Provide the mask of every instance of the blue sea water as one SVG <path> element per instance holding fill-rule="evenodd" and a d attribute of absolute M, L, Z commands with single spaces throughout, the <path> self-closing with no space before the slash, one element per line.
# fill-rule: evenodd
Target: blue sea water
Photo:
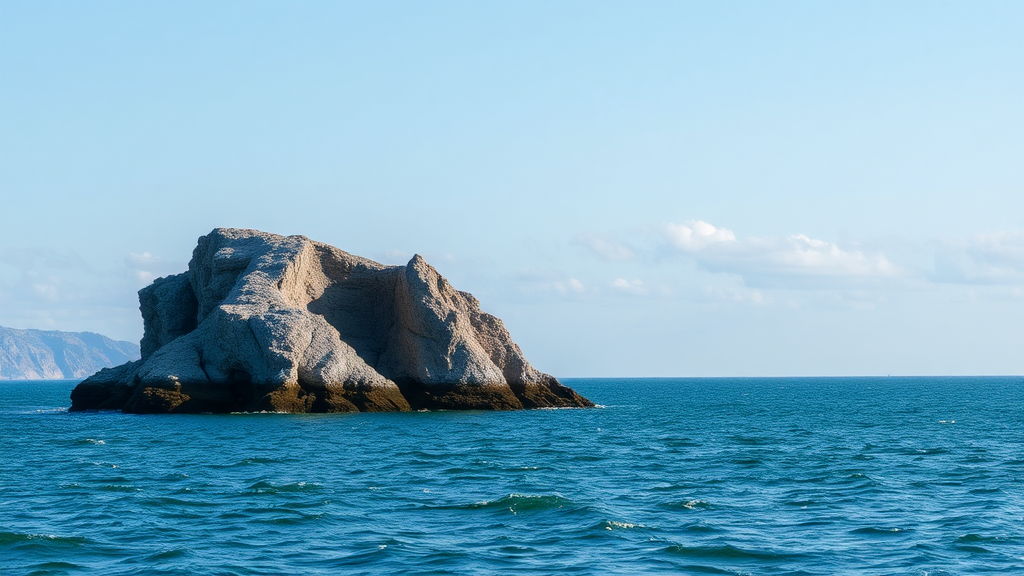
<path fill-rule="evenodd" d="M 300 415 L 266 414 L 141 416 L 116 413 L 67 413 L 72 382 L 0 382 L 0 573 L 5 574 L 643 574 L 1024 574 L 1024 378 L 566 379 L 602 408 L 502 412 Z"/>

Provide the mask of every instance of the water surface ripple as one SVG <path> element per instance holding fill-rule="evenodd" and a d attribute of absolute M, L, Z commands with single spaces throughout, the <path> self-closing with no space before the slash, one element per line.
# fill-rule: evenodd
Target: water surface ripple
<path fill-rule="evenodd" d="M 264 414 L 145 416 L 110 413 L 67 414 L 69 382 L 0 382 L 0 574 L 463 574 L 647 573 L 722 574 L 1024 574 L 1024 378 L 581 379 L 565 381 L 603 408 L 512 412 L 301 415 Z"/>

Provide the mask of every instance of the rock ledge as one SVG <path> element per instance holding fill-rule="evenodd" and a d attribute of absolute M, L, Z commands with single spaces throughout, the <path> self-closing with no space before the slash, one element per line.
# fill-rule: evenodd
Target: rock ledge
<path fill-rule="evenodd" d="M 245 229 L 217 229 L 199 239 L 187 272 L 158 279 L 138 293 L 144 326 L 140 360 L 98 372 L 76 386 L 71 395 L 72 411 L 111 409 L 137 413 L 181 413 L 255 411 L 306 412 L 401 411 L 420 409 L 487 409 L 508 410 L 545 407 L 589 407 L 593 404 L 549 375 L 537 371 L 528 363 L 499 318 L 481 311 L 477 300 L 469 293 L 457 291 L 417 254 L 406 266 L 385 266 L 301 236 L 282 236 Z"/>

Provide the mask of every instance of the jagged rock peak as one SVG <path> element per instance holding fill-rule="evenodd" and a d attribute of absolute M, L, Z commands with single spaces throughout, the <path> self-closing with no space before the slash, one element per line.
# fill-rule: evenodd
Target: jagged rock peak
<path fill-rule="evenodd" d="M 309 412 L 364 411 L 401 411 L 413 409 L 513 409 L 547 407 L 587 407 L 593 404 L 549 375 L 537 371 L 528 363 L 499 318 L 481 311 L 477 299 L 455 289 L 418 254 L 405 266 L 386 266 L 301 236 L 281 236 L 253 230 L 220 228 L 199 239 L 187 272 L 158 279 L 138 293 L 144 326 L 140 360 L 97 372 L 72 391 L 72 410 L 117 409 L 138 413 L 260 411 Z"/>

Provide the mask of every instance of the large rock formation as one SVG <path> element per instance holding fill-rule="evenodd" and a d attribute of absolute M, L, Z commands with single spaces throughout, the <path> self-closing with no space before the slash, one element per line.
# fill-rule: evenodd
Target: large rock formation
<path fill-rule="evenodd" d="M 71 410 L 116 409 L 139 413 L 261 411 L 306 412 L 370 411 L 403 411 L 413 409 L 514 409 L 544 407 L 585 407 L 593 404 L 553 378 L 532 368 L 499 319 L 481 311 L 474 296 L 456 290 L 417 254 L 406 266 L 385 266 L 301 236 L 284 237 L 252 230 L 218 229 L 199 239 L 187 272 L 157 280 L 139 292 L 145 331 L 141 344 L 142 359 L 94 374 L 73 389 Z"/>
<path fill-rule="evenodd" d="M 99 370 L 140 358 L 139 346 L 130 342 L 116 341 L 96 333 L 52 331 L 0 327 L 0 380 L 72 379 L 82 378 Z"/>

